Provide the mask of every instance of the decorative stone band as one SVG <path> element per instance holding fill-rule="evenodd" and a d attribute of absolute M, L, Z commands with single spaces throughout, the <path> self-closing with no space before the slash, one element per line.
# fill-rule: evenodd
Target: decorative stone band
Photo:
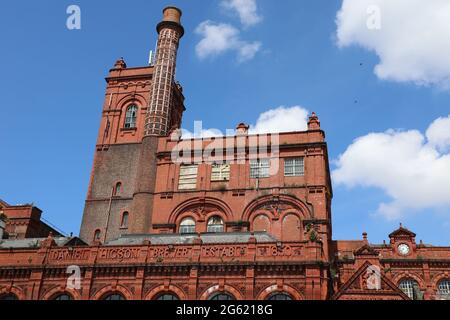
<path fill-rule="evenodd" d="M 211 244 L 173 245 L 153 245 L 115 246 L 60 248 L 54 247 L 27 250 L 26 255 L 19 254 L 15 260 L 6 259 L 6 255 L 10 254 L 10 250 L 0 250 L 0 261 L 12 261 L 3 267 L 12 266 L 16 267 L 27 266 L 39 267 L 39 265 L 54 266 L 77 265 L 83 266 L 94 265 L 140 264 L 179 264 L 204 263 L 209 264 L 239 261 L 239 263 L 268 262 L 287 263 L 326 262 L 323 253 L 322 244 L 309 242 L 290 242 L 288 243 L 273 243 Z"/>
<path fill-rule="evenodd" d="M 176 22 L 170 21 L 161 21 L 157 26 L 157 32 L 160 33 L 162 29 L 166 28 L 175 29 L 179 34 L 179 38 L 182 38 L 184 35 L 185 31 L 184 27 L 180 24 Z"/>

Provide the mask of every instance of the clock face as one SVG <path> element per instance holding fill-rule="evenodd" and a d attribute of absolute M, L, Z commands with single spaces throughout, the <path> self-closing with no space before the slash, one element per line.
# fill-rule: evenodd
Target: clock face
<path fill-rule="evenodd" d="M 410 252 L 410 248 L 409 246 L 405 244 L 402 244 L 398 246 L 398 251 L 400 254 L 405 256 L 409 254 Z"/>

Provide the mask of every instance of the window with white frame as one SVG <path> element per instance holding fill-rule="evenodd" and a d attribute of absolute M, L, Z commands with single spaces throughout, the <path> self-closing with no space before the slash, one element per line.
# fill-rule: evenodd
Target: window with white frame
<path fill-rule="evenodd" d="M 399 287 L 411 300 L 415 300 L 416 296 L 416 290 L 418 289 L 418 285 L 416 281 L 411 279 L 406 279 L 402 281 L 401 281 L 399 285 Z"/>
<path fill-rule="evenodd" d="M 438 288 L 438 292 L 440 296 L 450 298 L 450 279 L 446 279 L 440 282 L 439 283 Z"/>
<path fill-rule="evenodd" d="M 267 178 L 271 175 L 269 174 L 270 166 L 270 160 L 268 159 L 259 159 L 257 160 L 251 160 L 250 163 L 250 176 L 252 179 Z"/>
<path fill-rule="evenodd" d="M 190 218 L 186 218 L 181 221 L 179 230 L 180 234 L 192 234 L 196 232 L 196 223 L 194 219 Z"/>
<path fill-rule="evenodd" d="M 304 176 L 305 170 L 304 162 L 304 158 L 302 157 L 298 157 L 300 158 L 288 158 L 284 160 L 285 174 L 286 177 Z"/>
<path fill-rule="evenodd" d="M 124 124 L 125 129 L 132 129 L 136 128 L 136 124 L 138 108 L 136 105 L 130 105 L 127 109 L 126 113 L 125 126 Z"/>
<path fill-rule="evenodd" d="M 212 167 L 211 181 L 215 182 L 220 181 L 228 181 L 230 180 L 231 166 L 228 164 L 213 164 Z"/>
<path fill-rule="evenodd" d="M 194 190 L 197 188 L 197 184 L 198 166 L 196 165 L 192 165 L 188 166 L 186 165 L 180 167 L 179 184 L 178 190 Z"/>
<path fill-rule="evenodd" d="M 214 216 L 208 220 L 207 227 L 207 232 L 210 233 L 223 233 L 224 231 L 224 223 L 221 217 L 217 216 Z"/>

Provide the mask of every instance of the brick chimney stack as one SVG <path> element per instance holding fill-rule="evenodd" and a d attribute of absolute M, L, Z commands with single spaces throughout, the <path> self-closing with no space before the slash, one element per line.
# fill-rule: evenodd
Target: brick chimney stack
<path fill-rule="evenodd" d="M 309 131 L 320 130 L 320 122 L 319 118 L 315 112 L 313 112 L 309 118 L 308 125 L 308 129 Z"/>
<path fill-rule="evenodd" d="M 152 89 L 152 93 L 149 110 L 146 117 L 145 126 L 145 136 L 167 136 L 170 130 L 170 121 L 173 86 L 175 86 L 175 77 L 177 53 L 180 39 L 184 34 L 184 29 L 181 23 L 181 18 L 182 14 L 181 10 L 175 7 L 168 7 L 163 10 L 163 19 L 157 26 L 157 30 L 159 35 L 158 42 L 154 75 Z"/>
<path fill-rule="evenodd" d="M 182 13 L 180 9 L 173 7 L 168 7 L 163 10 L 163 19 L 157 26 L 158 38 L 158 42 L 151 89 L 151 96 L 147 113 L 145 118 L 144 133 L 144 137 L 142 141 L 141 151 L 137 168 L 137 178 L 132 208 L 133 218 L 130 222 L 129 233 L 136 234 L 148 233 L 151 229 L 153 217 L 152 217 L 156 179 L 157 163 L 156 155 L 158 146 L 158 141 L 159 137 L 168 136 L 171 130 L 171 117 L 173 105 L 174 93 L 174 89 L 178 86 L 175 82 L 175 76 L 177 53 L 180 39 L 184 34 L 184 29 L 181 23 L 181 19 Z"/>

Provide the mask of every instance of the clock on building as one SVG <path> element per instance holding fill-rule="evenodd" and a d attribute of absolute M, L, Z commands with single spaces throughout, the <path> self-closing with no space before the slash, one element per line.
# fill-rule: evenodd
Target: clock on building
<path fill-rule="evenodd" d="M 410 252 L 410 247 L 406 244 L 400 244 L 398 247 L 398 251 L 400 254 L 405 256 L 409 254 Z"/>

